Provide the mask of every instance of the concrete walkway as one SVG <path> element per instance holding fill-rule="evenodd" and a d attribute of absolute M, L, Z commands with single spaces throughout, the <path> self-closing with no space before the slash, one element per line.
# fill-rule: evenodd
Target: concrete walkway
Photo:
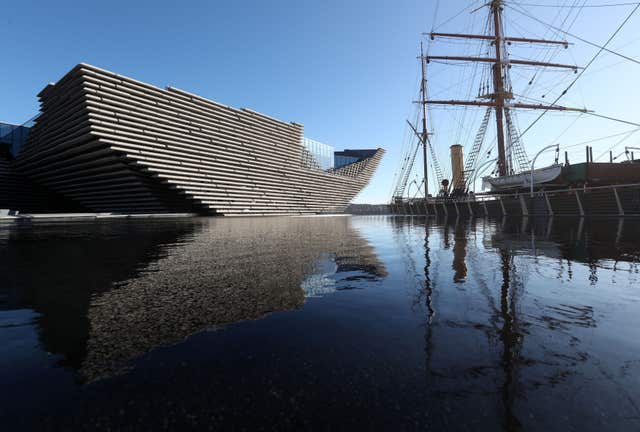
<path fill-rule="evenodd" d="M 194 213 L 169 213 L 147 214 L 125 214 L 103 213 L 54 213 L 32 214 L 19 214 L 11 215 L 0 210 L 0 222 L 25 221 L 40 221 L 53 220 L 76 221 L 80 221 L 104 219 L 133 219 L 156 218 L 185 218 L 198 216 Z"/>

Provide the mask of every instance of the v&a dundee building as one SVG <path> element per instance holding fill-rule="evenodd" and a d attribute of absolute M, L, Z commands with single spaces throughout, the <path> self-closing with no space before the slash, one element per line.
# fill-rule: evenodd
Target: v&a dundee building
<path fill-rule="evenodd" d="M 163 89 L 86 64 L 79 64 L 56 83 L 47 85 L 38 95 L 41 107 L 39 115 L 27 124 L 18 126 L 3 124 L 0 130 L 0 208 L 34 213 L 76 211 L 120 213 L 170 213 L 185 212 L 215 215 L 273 215 L 330 213 L 341 212 L 369 181 L 384 154 L 383 149 L 334 151 L 332 147 L 303 137 L 303 125 L 282 121 L 248 109 L 236 109 L 172 87 Z"/>

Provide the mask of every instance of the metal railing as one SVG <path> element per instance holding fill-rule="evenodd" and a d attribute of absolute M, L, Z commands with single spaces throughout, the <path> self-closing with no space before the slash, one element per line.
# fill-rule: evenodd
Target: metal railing
<path fill-rule="evenodd" d="M 629 183 L 612 185 L 546 190 L 534 191 L 533 195 L 528 191 L 520 191 L 512 193 L 491 193 L 471 194 L 466 196 L 452 197 L 429 197 L 426 201 L 422 198 L 415 198 L 391 203 L 391 207 L 405 211 L 409 214 L 416 214 L 413 210 L 423 209 L 425 214 L 430 214 L 429 208 L 443 208 L 444 214 L 448 212 L 447 205 L 452 206 L 458 211 L 458 206 L 466 206 L 473 214 L 472 204 L 475 204 L 477 212 L 479 205 L 482 205 L 482 209 L 486 214 L 488 205 L 498 203 L 503 214 L 506 214 L 504 203 L 510 199 L 518 201 L 521 208 L 522 215 L 528 215 L 530 211 L 529 206 L 536 198 L 544 198 L 545 214 L 551 215 L 555 214 L 549 199 L 560 195 L 568 195 L 575 200 L 577 215 L 584 216 L 589 213 L 590 209 L 585 209 L 585 193 L 588 198 L 590 193 L 602 191 L 611 191 L 610 204 L 616 208 L 617 212 L 608 214 L 622 216 L 627 213 L 624 204 L 621 200 L 619 192 L 628 189 L 636 189 L 640 196 L 640 183 Z M 640 204 L 637 210 L 634 214 L 640 213 Z"/>

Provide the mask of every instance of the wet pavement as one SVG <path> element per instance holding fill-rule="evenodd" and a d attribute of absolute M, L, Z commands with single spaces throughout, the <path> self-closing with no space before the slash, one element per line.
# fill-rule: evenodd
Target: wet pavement
<path fill-rule="evenodd" d="M 202 430 L 396 430 L 619 431 L 640 430 L 640 221 L 617 219 L 435 219 L 377 216 L 225 219 L 125 220 L 62 223 L 0 224 L 0 429 L 7 430 L 173 430 L 186 427 Z"/>

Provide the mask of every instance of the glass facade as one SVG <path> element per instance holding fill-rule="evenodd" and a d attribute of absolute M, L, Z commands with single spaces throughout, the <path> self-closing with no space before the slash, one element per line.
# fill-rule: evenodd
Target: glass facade
<path fill-rule="evenodd" d="M 335 157 L 334 167 L 339 168 L 352 163 L 359 161 L 360 159 L 359 157 L 351 156 L 344 156 L 336 154 Z"/>
<path fill-rule="evenodd" d="M 303 145 L 310 155 L 314 159 L 307 164 L 321 169 L 326 170 L 334 168 L 334 153 L 335 149 L 333 147 L 305 137 L 303 140 Z"/>
<path fill-rule="evenodd" d="M 14 156 L 18 154 L 22 145 L 26 140 L 29 134 L 31 125 L 32 126 L 35 121 L 31 120 L 23 125 L 17 125 L 0 122 L 0 144 L 4 144 L 9 146 L 11 152 Z"/>
<path fill-rule="evenodd" d="M 303 140 L 303 147 L 302 162 L 305 167 L 317 169 L 328 170 L 337 169 L 363 160 L 374 155 L 376 150 L 367 149 L 349 150 L 335 151 L 334 147 L 322 143 L 305 137 Z"/>
<path fill-rule="evenodd" d="M 358 162 L 369 157 L 371 157 L 375 154 L 376 150 L 366 149 L 360 149 L 356 150 L 345 150 L 334 153 L 334 166 L 336 169 L 353 163 Z"/>

